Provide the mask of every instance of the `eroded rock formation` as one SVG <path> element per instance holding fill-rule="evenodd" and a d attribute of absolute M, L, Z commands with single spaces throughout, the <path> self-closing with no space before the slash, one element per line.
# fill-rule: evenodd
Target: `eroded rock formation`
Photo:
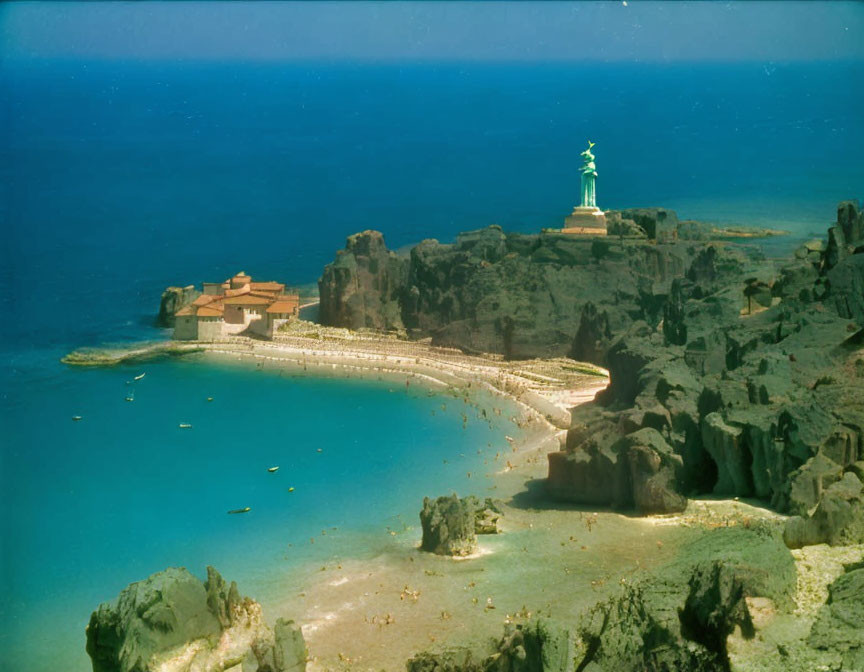
<path fill-rule="evenodd" d="M 306 669 L 306 652 L 302 633 L 292 622 L 280 619 L 272 630 L 263 620 L 260 605 L 247 597 L 241 597 L 234 581 L 228 586 L 216 569 L 207 567 L 207 581 L 202 582 L 184 568 L 170 568 L 125 588 L 114 602 L 102 604 L 91 616 L 87 631 L 87 652 L 91 658 L 94 672 L 302 672 Z"/>
<path fill-rule="evenodd" d="M 191 303 L 202 294 L 192 284 L 185 287 L 178 287 L 172 286 L 165 289 L 161 296 L 159 311 L 156 320 L 157 326 L 169 328 L 174 327 L 176 312 Z"/>
<path fill-rule="evenodd" d="M 493 500 L 488 498 L 481 502 L 478 498 L 471 496 L 460 499 L 456 494 L 435 499 L 424 498 L 420 519 L 423 532 L 421 546 L 422 550 L 442 555 L 465 556 L 474 553 L 477 549 L 476 535 L 496 534 L 500 531 L 499 526 L 501 510 Z"/>
<path fill-rule="evenodd" d="M 829 588 L 829 596 L 827 602 L 820 611 L 813 625 L 807 642 L 811 647 L 839 654 L 843 670 L 864 670 L 864 595 L 864 566 L 860 563 L 846 567 L 845 573 L 835 580 Z"/>
<path fill-rule="evenodd" d="M 633 506 L 645 512 L 676 511 L 684 505 L 680 495 L 713 492 L 721 495 L 764 498 L 779 510 L 796 515 L 787 525 L 786 540 L 792 546 L 816 543 L 856 543 L 864 541 L 864 499 L 860 493 L 864 451 L 864 216 L 853 201 L 839 205 L 837 225 L 829 230 L 829 240 L 804 244 L 793 260 L 774 270 L 734 245 L 706 243 L 693 256 L 686 271 L 673 281 L 661 307 L 662 325 L 638 320 L 621 329 L 594 307 L 585 307 L 577 337 L 590 343 L 575 352 L 595 354 L 609 368 L 611 383 L 595 402 L 575 409 L 565 451 L 550 455 L 549 490 L 554 497 L 592 505 Z"/>
<path fill-rule="evenodd" d="M 382 234 L 376 231 L 365 231 L 349 237 L 344 250 L 339 251 L 336 260 L 327 266 L 319 282 L 320 302 L 319 318 L 322 324 L 354 329 L 399 330 L 403 328 L 400 304 L 400 298 L 404 292 L 407 269 L 407 261 L 387 249 Z"/>

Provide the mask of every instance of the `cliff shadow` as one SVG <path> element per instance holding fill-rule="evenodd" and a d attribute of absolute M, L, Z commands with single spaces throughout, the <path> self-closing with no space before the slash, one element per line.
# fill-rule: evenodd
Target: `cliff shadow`
<path fill-rule="evenodd" d="M 505 503 L 514 509 L 539 511 L 546 510 L 582 512 L 612 512 L 627 516 L 639 517 L 632 511 L 615 509 L 605 504 L 580 503 L 557 500 L 550 496 L 546 487 L 546 479 L 537 478 L 526 481 L 524 490 L 515 494 Z"/>

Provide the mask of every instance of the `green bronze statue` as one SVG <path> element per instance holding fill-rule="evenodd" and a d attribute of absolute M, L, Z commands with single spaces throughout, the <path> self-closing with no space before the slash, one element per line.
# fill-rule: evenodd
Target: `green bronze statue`
<path fill-rule="evenodd" d="M 581 207 L 586 208 L 596 208 L 596 196 L 595 181 L 598 174 L 596 170 L 596 166 L 594 162 L 595 157 L 591 150 L 595 144 L 589 140 L 587 149 L 580 154 L 584 162 L 580 170 L 581 174 Z"/>

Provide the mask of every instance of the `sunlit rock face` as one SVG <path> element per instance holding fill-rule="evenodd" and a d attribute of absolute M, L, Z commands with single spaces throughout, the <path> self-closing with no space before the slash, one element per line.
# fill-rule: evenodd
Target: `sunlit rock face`
<path fill-rule="evenodd" d="M 184 568 L 170 568 L 125 588 L 115 601 L 103 604 L 92 614 L 87 630 L 87 651 L 91 658 L 94 672 L 220 672 L 231 669 L 246 672 L 302 672 L 306 667 L 306 652 L 302 633 L 293 623 L 280 619 L 272 630 L 264 621 L 260 605 L 247 597 L 241 597 L 234 582 L 228 586 L 216 570 L 208 566 L 208 579 L 203 583 Z"/>

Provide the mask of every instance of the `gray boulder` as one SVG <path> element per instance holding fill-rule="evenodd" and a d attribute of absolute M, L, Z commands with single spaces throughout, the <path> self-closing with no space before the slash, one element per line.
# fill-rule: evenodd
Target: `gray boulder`
<path fill-rule="evenodd" d="M 792 517 L 787 520 L 784 529 L 784 541 L 788 547 L 794 548 L 823 543 L 838 545 L 864 543 L 864 498 L 861 481 L 851 472 L 847 472 L 844 476 L 825 491 L 812 514 Z"/>
<path fill-rule="evenodd" d="M 277 622 L 276 634 L 263 622 L 260 605 L 248 598 L 241 598 L 234 583 L 228 587 L 217 571 L 208 566 L 208 581 L 203 583 L 184 568 L 170 568 L 129 586 L 112 602 L 102 604 L 91 616 L 86 632 L 86 649 L 91 658 L 94 672 L 155 672 L 167 658 L 179 658 L 185 661 L 177 672 L 217 672 L 242 662 L 244 672 L 303 672 L 306 664 L 305 646 L 299 628 L 286 621 Z M 233 632 L 227 647 L 216 647 L 225 631 Z"/>
<path fill-rule="evenodd" d="M 814 648 L 841 653 L 844 670 L 864 670 L 864 566 L 860 564 L 846 567 L 846 572 L 836 579 L 829 587 L 829 598 L 818 614 L 807 641 Z"/>
<path fill-rule="evenodd" d="M 423 505 L 420 515 L 422 530 L 421 550 L 441 555 L 462 556 L 470 555 L 477 550 L 476 527 L 477 504 L 474 498 L 460 499 L 456 494 L 435 499 L 424 498 Z"/>
<path fill-rule="evenodd" d="M 864 240 L 864 212 L 859 209 L 857 202 L 851 200 L 842 202 L 838 205 L 837 216 L 837 222 L 838 226 L 843 233 L 844 239 L 851 245 L 855 246 Z"/>
<path fill-rule="evenodd" d="M 636 511 L 642 514 L 657 514 L 679 512 L 686 508 L 687 498 L 678 492 L 678 475 L 682 467 L 681 457 L 673 453 L 672 449 L 655 428 L 644 428 L 622 438 L 616 445 L 617 452 L 625 455 L 633 505 Z"/>

